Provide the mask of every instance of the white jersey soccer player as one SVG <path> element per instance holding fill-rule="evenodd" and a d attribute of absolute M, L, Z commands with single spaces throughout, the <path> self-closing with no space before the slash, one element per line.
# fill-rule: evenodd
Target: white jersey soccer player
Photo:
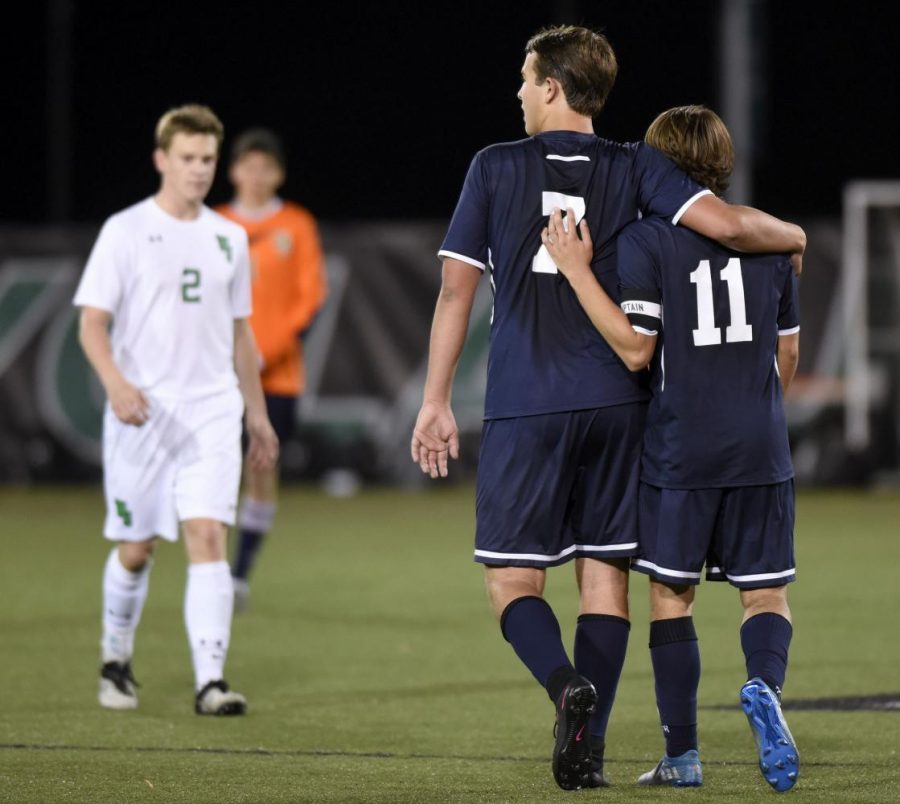
<path fill-rule="evenodd" d="M 108 512 L 104 532 L 112 540 L 136 540 L 158 535 L 175 542 L 178 521 L 207 516 L 233 526 L 240 475 L 240 423 L 243 407 L 234 368 L 233 320 L 250 317 L 250 258 L 245 230 L 204 206 L 196 220 L 182 222 L 163 211 L 152 197 L 111 217 L 103 227 L 89 259 L 73 303 L 104 310 L 113 316 L 111 335 L 113 359 L 128 382 L 142 390 L 149 403 L 148 421 L 140 428 L 120 422 L 107 405 L 104 422 L 104 469 Z M 201 459 L 212 450 L 218 456 L 214 462 Z"/>
<path fill-rule="evenodd" d="M 137 707 L 131 664 L 136 630 L 146 596 L 152 556 L 158 537 L 175 542 L 181 524 L 189 565 L 184 610 L 196 684 L 195 711 L 200 714 L 241 714 L 247 709 L 245 697 L 230 690 L 222 675 L 232 627 L 233 588 L 225 551 L 227 526 L 234 524 L 241 469 L 241 420 L 246 408 L 249 463 L 271 467 L 277 458 L 277 440 L 266 415 L 253 336 L 247 320 L 251 312 L 250 261 L 245 230 L 202 205 L 213 179 L 223 126 L 208 108 L 189 104 L 166 113 L 157 125 L 154 161 L 162 180 L 158 194 L 108 218 L 96 241 L 73 302 L 81 308 L 81 343 L 108 396 L 103 432 L 104 483 L 107 507 L 104 535 L 118 543 L 108 557 L 103 580 L 103 630 L 99 701 L 105 708 L 129 709 Z"/>

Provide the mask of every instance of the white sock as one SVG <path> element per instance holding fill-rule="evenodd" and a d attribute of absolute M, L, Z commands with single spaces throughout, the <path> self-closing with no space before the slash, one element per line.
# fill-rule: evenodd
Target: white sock
<path fill-rule="evenodd" d="M 138 572 L 130 572 L 120 562 L 117 548 L 113 548 L 106 563 L 103 578 L 103 605 L 101 646 L 103 662 L 116 661 L 125 663 L 131 659 L 133 652 L 134 639 L 148 591 L 150 570 L 152 565 L 151 560 Z"/>
<path fill-rule="evenodd" d="M 184 610 L 185 623 L 192 654 L 196 688 L 199 692 L 208 682 L 222 679 L 229 642 L 233 607 L 233 584 L 229 566 L 226 561 L 189 564 Z"/>

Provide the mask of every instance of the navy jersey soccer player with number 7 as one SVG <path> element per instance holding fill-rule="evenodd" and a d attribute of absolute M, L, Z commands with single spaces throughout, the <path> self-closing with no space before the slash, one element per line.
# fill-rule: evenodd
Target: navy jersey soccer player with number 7
<path fill-rule="evenodd" d="M 760 767 L 767 782 L 780 792 L 794 786 L 799 770 L 799 756 L 778 704 L 792 631 L 785 587 L 795 576 L 793 545 L 794 503 L 793 476 L 782 397 L 797 365 L 799 320 L 797 281 L 787 254 L 741 255 L 693 232 L 675 228 L 659 218 L 648 218 L 626 227 L 618 239 L 618 269 L 621 286 L 621 312 L 595 282 L 588 266 L 593 253 L 589 232 L 582 226 L 583 241 L 565 227 L 556 211 L 542 237 L 596 325 L 629 368 L 642 373 L 649 360 L 652 394 L 645 432 L 639 501 L 639 552 L 632 567 L 651 576 L 651 650 L 658 706 L 666 741 L 666 755 L 656 768 L 640 778 L 639 783 L 695 787 L 703 782 L 698 748 L 696 700 L 700 674 L 699 649 L 691 615 L 695 589 L 705 563 L 708 580 L 726 580 L 739 589 L 744 612 L 741 634 L 748 678 L 739 695 L 758 742 Z M 702 106 L 672 108 L 656 118 L 645 140 L 669 155 L 698 181 L 720 194 L 725 189 L 734 159 L 730 135 L 719 117 Z"/>
<path fill-rule="evenodd" d="M 474 293 L 484 271 L 489 274 L 494 297 L 485 408 L 476 493 L 476 561 L 484 564 L 487 590 L 504 636 L 556 705 L 557 733 L 552 765 L 555 781 L 564 789 L 603 785 L 602 760 L 605 732 L 628 638 L 628 561 L 637 549 L 637 497 L 639 454 L 648 393 L 643 381 L 629 373 L 594 328 L 543 247 L 539 235 L 553 206 L 565 205 L 591 223 L 599 245 L 596 269 L 601 280 L 615 292 L 615 236 L 641 213 L 688 226 L 740 249 L 800 251 L 806 246 L 803 230 L 754 210 L 730 206 L 690 179 L 658 151 L 643 144 L 622 145 L 595 136 L 592 124 L 613 85 L 617 68 L 615 56 L 605 37 L 584 28 L 565 26 L 542 31 L 528 41 L 519 92 L 528 139 L 488 147 L 474 157 L 442 248 L 442 285 L 434 316 L 423 402 L 411 441 L 411 456 L 430 477 L 446 476 L 448 457 L 458 456 L 458 434 L 450 403 L 453 374 L 465 340 Z M 560 636 L 559 622 L 543 597 L 545 568 L 574 560 L 581 604 L 572 665 Z"/>

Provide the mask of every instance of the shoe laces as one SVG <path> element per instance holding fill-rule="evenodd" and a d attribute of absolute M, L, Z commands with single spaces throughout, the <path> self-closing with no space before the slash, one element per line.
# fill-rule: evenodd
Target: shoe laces
<path fill-rule="evenodd" d="M 114 662 L 110 662 L 104 665 L 102 672 L 103 677 L 113 682 L 116 687 L 124 691 L 127 682 L 136 688 L 140 688 L 140 684 L 134 677 L 131 666 L 130 661 L 124 663 Z"/>

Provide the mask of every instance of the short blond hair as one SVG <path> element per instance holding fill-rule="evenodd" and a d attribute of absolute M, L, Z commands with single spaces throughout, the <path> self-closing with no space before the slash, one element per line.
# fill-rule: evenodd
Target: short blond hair
<path fill-rule="evenodd" d="M 168 151 L 176 134 L 180 133 L 191 134 L 209 134 L 215 136 L 217 143 L 217 148 L 221 147 L 224 137 L 224 127 L 220 120 L 209 107 L 198 104 L 186 104 L 169 110 L 162 115 L 157 124 L 155 132 L 156 146 L 163 151 Z"/>
<path fill-rule="evenodd" d="M 716 113 L 701 104 L 670 108 L 655 119 L 646 132 L 645 141 L 668 156 L 676 165 L 698 183 L 709 188 L 715 195 L 722 195 L 727 188 L 734 165 L 734 150 L 731 136 L 725 124 Z"/>

